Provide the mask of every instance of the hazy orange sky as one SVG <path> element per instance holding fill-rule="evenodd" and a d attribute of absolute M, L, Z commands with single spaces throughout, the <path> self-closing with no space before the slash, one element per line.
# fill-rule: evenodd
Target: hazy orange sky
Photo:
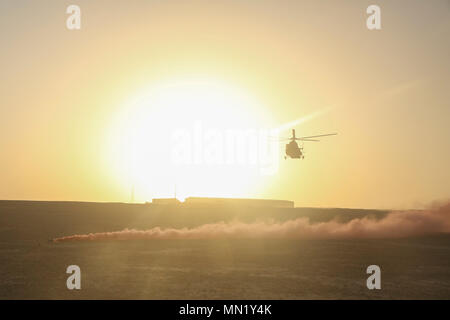
<path fill-rule="evenodd" d="M 257 1 L 249 0 L 205 1 L 106 1 L 94 0 L 52 1 L 1 0 L 0 6 L 0 199 L 111 201 L 130 201 L 130 189 L 134 184 L 136 201 L 173 196 L 175 183 L 181 196 L 228 196 L 273 198 L 294 200 L 297 206 L 325 206 L 383 208 L 419 207 L 431 201 L 448 199 L 450 187 L 450 2 L 445 0 L 351 1 Z M 337 132 L 338 136 L 305 144 L 306 156 L 302 161 L 284 160 L 281 146 L 277 174 L 260 177 L 237 166 L 223 167 L 201 166 L 174 173 L 161 156 L 159 146 L 167 146 L 167 130 L 180 126 L 191 127 L 198 119 L 226 126 L 241 121 L 243 125 L 274 127 L 322 111 L 320 115 L 295 126 L 298 136 Z M 203 110 L 180 104 L 162 114 L 154 111 L 151 98 L 138 106 L 133 102 L 161 87 L 178 88 L 166 94 L 182 97 L 192 81 L 217 85 L 217 94 L 205 100 Z M 370 31 L 366 28 L 366 9 L 371 3 L 381 6 L 382 30 Z M 71 4 L 79 4 L 82 14 L 81 30 L 66 29 L 66 7 Z M 129 175 L 132 162 L 123 157 L 123 138 L 145 152 Z M 205 99 L 200 88 L 197 92 L 192 103 Z M 143 124 L 149 131 L 134 130 Z"/>

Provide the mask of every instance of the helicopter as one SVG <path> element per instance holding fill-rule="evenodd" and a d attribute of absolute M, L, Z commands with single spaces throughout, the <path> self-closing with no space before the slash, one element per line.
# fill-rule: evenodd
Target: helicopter
<path fill-rule="evenodd" d="M 290 142 L 286 144 L 286 148 L 285 151 L 286 155 L 284 157 L 286 160 L 288 156 L 289 157 L 293 159 L 304 159 L 303 144 L 303 142 L 301 147 L 298 146 L 297 141 L 312 141 L 316 142 L 321 141 L 314 138 L 316 138 L 328 136 L 337 135 L 337 133 L 326 134 L 320 135 L 311 136 L 299 137 L 297 138 L 295 134 L 295 129 L 292 129 L 292 137 L 288 138 L 280 139 L 280 141 L 289 140 L 290 140 Z"/>

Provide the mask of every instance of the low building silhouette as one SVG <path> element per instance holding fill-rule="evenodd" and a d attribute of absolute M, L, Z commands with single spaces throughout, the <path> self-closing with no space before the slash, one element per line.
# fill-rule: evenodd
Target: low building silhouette
<path fill-rule="evenodd" d="M 252 207 L 275 208 L 294 208 L 294 202 L 285 200 L 259 199 L 231 198 L 190 197 L 187 197 L 184 202 L 182 202 L 175 198 L 159 198 L 153 199 L 151 203 L 155 205 L 181 205 L 185 207 L 202 207 L 209 206 L 214 207 L 221 206 L 229 207 L 227 206 L 240 207 Z"/>

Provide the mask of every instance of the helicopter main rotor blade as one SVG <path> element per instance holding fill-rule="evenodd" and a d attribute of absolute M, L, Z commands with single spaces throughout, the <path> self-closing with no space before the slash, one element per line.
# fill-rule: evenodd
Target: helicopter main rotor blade
<path fill-rule="evenodd" d="M 321 137 L 330 136 L 337 135 L 337 133 L 330 133 L 332 134 L 327 134 L 312 136 L 308 136 L 296 138 L 297 139 L 305 139 L 314 138 Z"/>
<path fill-rule="evenodd" d="M 295 140 L 304 141 L 310 141 L 319 142 L 320 140 L 304 138 L 295 138 Z M 281 138 L 277 139 L 275 138 L 269 141 L 290 141 L 293 139 L 291 138 Z"/>
<path fill-rule="evenodd" d="M 269 137 L 269 139 L 267 140 L 274 141 L 281 141 L 292 140 L 292 138 L 288 138 L 284 137 L 281 138 L 277 137 Z"/>

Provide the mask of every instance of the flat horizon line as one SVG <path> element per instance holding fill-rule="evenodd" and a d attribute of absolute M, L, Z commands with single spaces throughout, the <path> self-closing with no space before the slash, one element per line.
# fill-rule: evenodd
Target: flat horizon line
<path fill-rule="evenodd" d="M 0 199 L 0 203 L 3 202 L 19 202 L 52 203 L 62 203 L 95 204 L 112 204 L 135 205 L 145 205 L 152 204 L 152 202 L 132 202 L 110 201 L 95 201 L 73 200 L 41 200 L 19 199 Z M 278 209 L 331 209 L 354 210 L 364 210 L 385 211 L 383 212 L 390 211 L 413 210 L 421 210 L 419 209 L 386 209 L 372 208 L 350 207 L 334 207 L 328 206 L 324 207 L 304 206 L 295 206 L 291 208 L 285 208 L 281 207 Z M 251 200 L 277 200 L 275 199 L 247 198 L 225 198 L 203 197 L 194 197 L 197 198 L 222 199 Z M 283 201 L 292 201 L 290 200 L 280 200 Z M 167 199 L 172 199 L 171 197 Z"/>

